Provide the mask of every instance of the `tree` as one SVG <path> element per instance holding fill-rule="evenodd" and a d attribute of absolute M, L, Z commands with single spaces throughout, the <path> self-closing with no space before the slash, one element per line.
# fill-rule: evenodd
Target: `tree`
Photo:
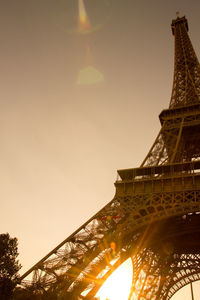
<path fill-rule="evenodd" d="M 15 287 L 17 283 L 19 276 L 18 277 L 18 272 L 21 267 L 16 259 L 18 255 L 17 242 L 17 238 L 11 238 L 8 233 L 4 234 L 0 234 L 0 292 L 1 300 L 10 300 L 12 296 L 13 292 L 13 290 Z"/>

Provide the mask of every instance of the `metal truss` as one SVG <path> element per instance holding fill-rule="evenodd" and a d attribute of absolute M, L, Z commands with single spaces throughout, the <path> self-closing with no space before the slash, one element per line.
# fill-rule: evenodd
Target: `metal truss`
<path fill-rule="evenodd" d="M 200 127 L 195 126 L 195 134 L 192 130 L 200 118 L 199 114 L 200 94 L 200 66 L 187 32 L 188 30 L 188 24 L 185 17 L 181 18 L 178 17 L 177 19 L 172 21 L 172 32 L 175 38 L 175 53 L 174 76 L 171 100 L 168 110 L 164 110 L 160 115 L 160 119 L 162 127 L 153 145 L 141 166 L 147 166 L 165 164 L 180 161 L 186 161 L 200 157 L 199 144 L 200 146 L 199 131 Z M 197 148 L 193 151 L 185 150 L 186 143 Z M 191 139 L 191 133 L 194 133 Z"/>
<path fill-rule="evenodd" d="M 187 21 L 185 17 L 172 20 L 172 32 L 175 37 L 175 53 L 174 76 L 172 94 L 169 108 L 175 108 L 183 106 L 195 104 L 200 102 L 200 66 L 196 55 L 189 37 L 187 33 L 188 29 L 188 25 Z"/>
<path fill-rule="evenodd" d="M 200 224 L 200 215 L 199 214 L 191 214 L 180 217 L 170 218 L 164 222 L 159 222 L 158 226 L 151 226 L 151 230 L 154 231 L 152 238 L 146 242 L 144 249 L 140 253 L 136 260 L 143 261 L 139 268 L 138 268 L 133 258 L 133 272 L 138 275 L 134 277 L 132 287 L 129 297 L 129 300 L 134 299 L 134 300 L 139 299 L 147 300 L 154 299 L 168 300 L 181 288 L 189 283 L 200 279 L 200 247 L 199 238 L 200 232 L 198 228 Z"/>
<path fill-rule="evenodd" d="M 154 143 L 147 156 L 140 167 L 147 166 L 153 166 L 167 164 L 177 162 L 182 162 L 194 160 L 200 158 L 200 104 L 195 104 L 197 105 L 193 105 L 175 109 L 165 110 L 160 114 L 160 118 L 162 127 Z"/>
<path fill-rule="evenodd" d="M 172 21 L 172 32 L 175 37 L 175 60 L 174 81 L 169 109 L 162 111 L 160 115 L 161 129 L 152 147 L 139 168 L 122 170 L 118 170 L 119 178 L 115 183 L 116 193 L 113 200 L 42 259 L 21 277 L 21 285 L 34 291 L 46 300 L 49 295 L 55 300 L 86 299 L 94 299 L 98 290 L 115 269 L 128 258 L 132 258 L 133 272 L 132 286 L 130 291 L 129 300 L 169 300 L 175 292 L 185 285 L 200 278 L 200 152 L 200 67 L 187 32 L 188 28 L 187 21 L 184 17 Z"/>
<path fill-rule="evenodd" d="M 21 279 L 22 281 L 28 274 L 32 274 L 32 284 L 35 288 L 38 291 L 57 295 L 58 299 L 91 299 L 88 297 L 94 297 L 99 288 L 108 277 L 120 264 L 134 253 L 133 261 L 136 261 L 137 270 L 140 270 L 138 258 L 142 267 L 144 263 L 143 257 L 146 253 L 145 242 L 153 239 L 149 230 L 155 222 L 161 222 L 166 219 L 179 215 L 183 215 L 200 211 L 200 162 L 192 162 L 194 163 L 177 164 L 166 166 L 162 166 L 133 169 L 121 171 L 119 173 L 123 180 L 116 182 L 116 195 L 113 200 L 78 230 L 53 250 L 24 275 Z M 111 242 L 116 242 L 116 252 L 112 252 Z M 137 279 L 141 276 L 141 271 L 138 275 L 134 272 Z M 130 179 L 130 172 L 136 176 Z"/>

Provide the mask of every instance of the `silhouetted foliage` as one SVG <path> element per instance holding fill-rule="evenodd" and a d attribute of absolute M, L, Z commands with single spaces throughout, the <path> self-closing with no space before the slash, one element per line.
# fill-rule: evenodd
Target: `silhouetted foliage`
<path fill-rule="evenodd" d="M 18 287 L 15 289 L 12 300 L 56 300 L 58 299 L 57 294 L 55 291 L 48 291 L 42 290 L 33 284 L 24 288 Z"/>
<path fill-rule="evenodd" d="M 0 234 L 0 292 L 1 300 L 10 300 L 12 296 L 13 292 L 13 290 L 15 287 L 17 283 L 18 277 L 19 279 L 18 274 L 17 274 L 20 268 L 21 267 L 16 259 L 18 255 L 17 243 L 17 239 L 15 238 L 11 238 L 8 233 L 4 234 Z"/>
<path fill-rule="evenodd" d="M 12 300 L 42 300 L 41 295 L 35 294 L 33 290 L 28 288 L 27 289 L 25 288 L 17 287 L 14 292 L 13 295 L 13 296 Z"/>

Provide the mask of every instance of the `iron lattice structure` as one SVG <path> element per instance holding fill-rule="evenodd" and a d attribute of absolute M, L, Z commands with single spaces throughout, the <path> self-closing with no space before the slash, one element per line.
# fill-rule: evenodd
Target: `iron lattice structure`
<path fill-rule="evenodd" d="M 32 287 L 39 291 L 41 295 L 50 294 L 54 295 L 54 299 L 94 299 L 98 290 L 114 270 L 128 258 L 131 257 L 133 268 L 133 276 L 129 299 L 139 300 L 168 300 L 180 288 L 189 283 L 200 279 L 200 119 L 200 66 L 194 51 L 188 35 L 188 24 L 185 17 L 178 18 L 172 21 L 172 32 L 175 38 L 175 64 L 173 88 L 169 109 L 163 110 L 160 115 L 161 129 L 154 143 L 147 156 L 139 168 L 120 170 L 118 172 L 120 179 L 115 182 L 116 192 L 113 200 L 70 236 L 49 253 L 21 277 L 21 285 L 27 285 L 26 277 L 32 275 Z M 116 249 L 111 246 L 115 241 Z"/>

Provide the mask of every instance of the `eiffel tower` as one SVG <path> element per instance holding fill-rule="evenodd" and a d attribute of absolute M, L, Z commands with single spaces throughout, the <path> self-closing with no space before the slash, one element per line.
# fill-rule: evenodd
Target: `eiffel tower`
<path fill-rule="evenodd" d="M 161 129 L 146 157 L 139 168 L 126 169 L 118 171 L 119 179 L 115 182 L 116 192 L 114 199 L 36 264 L 21 277 L 21 285 L 27 285 L 26 278 L 32 276 L 31 286 L 35 288 L 41 295 L 50 294 L 54 295 L 54 299 L 94 299 L 97 292 L 105 281 L 119 265 L 131 257 L 133 272 L 133 276 L 129 299 L 152 300 L 168 300 L 181 288 L 189 283 L 200 279 L 200 66 L 188 34 L 188 23 L 185 17 L 178 17 L 171 23 L 172 33 L 175 39 L 175 65 L 172 92 L 169 108 L 162 111 L 159 116 L 161 124 Z"/>

